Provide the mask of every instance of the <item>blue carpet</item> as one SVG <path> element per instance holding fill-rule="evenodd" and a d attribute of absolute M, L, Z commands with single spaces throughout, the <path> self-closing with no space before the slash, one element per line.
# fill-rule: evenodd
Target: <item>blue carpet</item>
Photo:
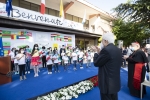
<path fill-rule="evenodd" d="M 118 99 L 121 100 L 141 100 L 138 98 L 134 97 L 130 95 L 127 85 L 127 81 L 128 77 L 127 75 L 127 71 L 126 71 L 122 69 L 120 70 L 121 72 L 121 89 L 118 94 Z M 88 92 L 79 96 L 77 99 L 71 99 L 74 100 L 100 100 L 100 95 L 99 88 L 97 87 Z M 150 87 L 146 87 L 147 92 L 146 96 L 145 94 L 143 100 L 150 100 Z"/>
<path fill-rule="evenodd" d="M 64 73 L 63 67 L 60 67 L 61 72 L 59 73 L 53 73 L 52 75 L 48 75 L 47 73 L 47 69 L 45 68 L 41 68 L 40 70 L 39 77 L 34 78 L 34 74 L 33 71 L 29 74 L 27 74 L 27 80 L 19 81 L 19 75 L 14 75 L 13 78 L 13 82 L 3 85 L 0 86 L 0 100 L 23 100 L 31 98 L 45 93 L 63 87 L 80 81 L 86 79 L 95 75 L 97 75 L 97 68 L 94 67 L 94 66 L 90 68 L 85 68 L 85 64 L 84 67 L 84 69 L 79 69 L 79 67 L 76 69 L 78 69 L 77 71 L 73 71 L 73 66 L 70 66 L 70 67 L 69 71 L 65 72 Z"/>

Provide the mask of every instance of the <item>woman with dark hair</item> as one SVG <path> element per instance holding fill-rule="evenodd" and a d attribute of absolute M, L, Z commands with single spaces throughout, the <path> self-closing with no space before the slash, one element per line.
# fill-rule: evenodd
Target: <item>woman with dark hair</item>
<path fill-rule="evenodd" d="M 40 53 L 42 57 L 42 62 L 43 68 L 46 67 L 46 53 L 45 46 L 43 46 L 41 52 Z"/>
<path fill-rule="evenodd" d="M 14 71 L 14 62 L 15 52 L 15 48 L 12 48 L 9 54 L 10 57 L 11 55 L 11 71 Z"/>
<path fill-rule="evenodd" d="M 14 59 L 15 72 L 15 74 L 19 74 L 19 73 L 18 70 L 19 72 L 18 60 L 16 59 Z M 18 50 L 15 50 L 15 58 L 16 58 L 19 52 Z"/>
<path fill-rule="evenodd" d="M 16 57 L 16 58 L 18 61 L 19 69 L 20 81 L 23 80 L 22 75 L 23 73 L 24 79 L 26 79 L 25 72 L 25 68 L 26 60 L 25 62 L 26 57 L 24 53 L 24 49 L 22 47 L 21 49 L 20 47 L 19 52 Z"/>
<path fill-rule="evenodd" d="M 39 67 L 38 69 L 39 61 L 40 57 L 39 58 L 40 54 L 39 52 L 39 48 L 38 44 L 34 44 L 33 49 L 31 54 L 32 58 L 31 60 L 31 64 L 34 68 L 34 73 L 35 73 L 34 77 L 40 76 L 38 75 Z"/>

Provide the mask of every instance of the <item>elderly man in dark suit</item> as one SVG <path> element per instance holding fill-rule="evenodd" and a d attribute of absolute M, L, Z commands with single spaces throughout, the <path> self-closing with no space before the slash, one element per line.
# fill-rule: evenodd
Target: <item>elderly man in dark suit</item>
<path fill-rule="evenodd" d="M 101 100 L 118 100 L 118 93 L 120 89 L 120 68 L 122 64 L 122 54 L 120 50 L 114 44 L 114 34 L 112 33 L 105 33 L 102 37 L 102 41 L 100 49 L 97 47 L 92 47 L 95 52 L 98 52 L 94 54 L 94 63 L 95 67 L 98 67 L 98 73 L 99 87 L 101 96 Z"/>

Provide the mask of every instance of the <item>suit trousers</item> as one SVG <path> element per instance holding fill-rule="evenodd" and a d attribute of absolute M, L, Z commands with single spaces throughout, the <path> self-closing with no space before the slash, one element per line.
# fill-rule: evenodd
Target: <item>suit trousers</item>
<path fill-rule="evenodd" d="M 105 94 L 101 93 L 101 100 L 118 100 L 118 94 L 117 93 L 115 94 Z"/>

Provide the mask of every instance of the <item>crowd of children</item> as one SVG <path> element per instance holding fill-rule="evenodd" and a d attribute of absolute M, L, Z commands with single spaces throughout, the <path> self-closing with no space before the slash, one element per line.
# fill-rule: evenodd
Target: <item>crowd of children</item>
<path fill-rule="evenodd" d="M 66 48 L 63 44 L 61 49 L 60 47 L 60 51 L 59 53 L 56 47 L 55 47 L 53 51 L 51 47 L 47 48 L 44 46 L 40 49 L 37 43 L 33 47 L 33 49 L 31 50 L 28 45 L 25 47 L 18 50 L 15 49 L 17 48 L 12 48 L 11 53 L 10 51 L 9 56 L 11 56 L 11 70 L 15 72 L 15 74 L 19 74 L 20 76 L 20 80 L 26 79 L 25 73 L 26 74 L 30 74 L 30 66 L 32 66 L 34 70 L 34 77 L 38 77 L 39 76 L 38 73 L 40 72 L 39 67 L 39 66 L 42 62 L 43 69 L 45 67 L 47 67 L 48 71 L 48 74 L 52 74 L 52 68 L 54 68 L 54 71 L 55 73 L 60 72 L 59 67 L 60 65 L 64 67 L 64 71 L 67 71 L 69 66 L 73 63 L 73 70 L 77 70 L 77 62 L 80 66 L 80 69 L 83 69 L 83 62 L 85 61 L 87 62 L 87 66 L 85 67 L 91 67 L 91 61 L 94 55 L 94 51 L 93 53 L 90 49 L 86 50 L 83 51 L 81 48 L 81 50 L 77 48 L 68 47 Z M 23 73 L 23 78 L 22 76 Z"/>

